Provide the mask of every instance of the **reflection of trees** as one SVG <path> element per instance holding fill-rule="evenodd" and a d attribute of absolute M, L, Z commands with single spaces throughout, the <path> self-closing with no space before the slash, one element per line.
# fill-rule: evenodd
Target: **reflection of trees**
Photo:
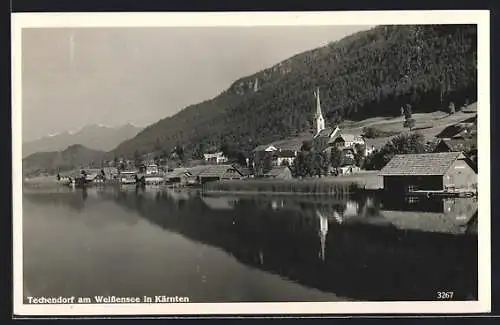
<path fill-rule="evenodd" d="M 79 191 L 71 191 L 69 188 L 65 191 L 56 192 L 48 193 L 23 193 L 23 198 L 31 202 L 39 204 L 61 205 L 68 206 L 75 210 L 79 212 L 83 211 L 85 207 L 85 201 L 86 197 L 83 192 Z"/>
<path fill-rule="evenodd" d="M 477 296 L 477 237 L 473 235 L 456 235 L 399 229 L 388 223 L 373 226 L 375 220 L 382 217 L 378 211 L 378 200 L 371 198 L 356 198 L 358 215 L 349 217 L 344 214 L 349 204 L 341 200 L 312 198 L 284 199 L 267 198 L 241 199 L 234 202 L 233 209 L 215 210 L 206 205 L 199 196 L 187 194 L 134 189 L 130 191 L 106 190 L 98 193 L 102 199 L 114 202 L 123 208 L 139 214 L 143 218 L 160 227 L 180 234 L 191 240 L 216 247 L 224 250 L 245 265 L 279 275 L 306 286 L 359 300 L 434 300 L 436 288 L 453 288 L 458 299 L 462 299 L 469 295 Z M 77 197 L 83 208 L 82 193 L 76 192 L 43 199 L 48 203 L 58 199 L 60 204 L 71 204 Z M 278 202 L 274 211 L 272 202 Z"/>
<path fill-rule="evenodd" d="M 304 204 L 287 205 L 293 209 L 263 209 L 263 201 L 241 199 L 234 206 L 234 210 L 213 210 L 206 206 L 200 198 L 196 197 L 184 202 L 183 206 L 167 195 L 161 195 L 160 201 L 143 199 L 139 205 L 135 198 L 115 199 L 117 203 L 137 211 L 145 218 L 161 227 L 181 234 L 193 240 L 221 248 L 245 264 L 283 276 L 307 286 L 362 300 L 434 299 L 435 287 L 454 287 L 459 299 L 471 293 L 476 294 L 477 252 L 476 236 L 454 236 L 447 234 L 400 230 L 394 227 L 373 227 L 366 223 L 352 223 L 338 224 L 326 215 L 318 216 L 316 211 L 329 211 L 324 208 L 315 210 L 313 205 Z M 360 212 L 365 204 L 359 204 Z M 304 210 L 297 210 L 298 205 Z"/>

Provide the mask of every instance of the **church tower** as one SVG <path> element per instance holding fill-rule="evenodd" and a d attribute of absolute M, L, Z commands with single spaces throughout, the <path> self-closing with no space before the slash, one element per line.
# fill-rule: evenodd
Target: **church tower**
<path fill-rule="evenodd" d="M 316 99 L 316 112 L 314 118 L 314 126 L 316 134 L 316 135 L 325 128 L 325 122 L 323 117 L 321 108 L 319 92 L 319 88 L 317 88 L 315 93 Z"/>

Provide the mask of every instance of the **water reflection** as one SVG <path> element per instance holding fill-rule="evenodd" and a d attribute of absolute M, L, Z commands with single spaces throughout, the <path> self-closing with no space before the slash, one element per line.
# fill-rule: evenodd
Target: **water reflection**
<path fill-rule="evenodd" d="M 195 192 L 158 189 L 102 190 L 92 193 L 26 194 L 25 199 L 42 204 L 66 204 L 78 211 L 84 209 L 95 200 L 112 202 L 166 230 L 178 233 L 193 241 L 219 248 L 248 267 L 266 271 L 308 287 L 334 293 L 338 296 L 358 300 L 434 300 L 437 288 L 444 288 L 455 293 L 455 299 L 477 299 L 477 202 L 473 199 L 435 200 L 420 200 L 418 204 L 414 202 L 396 202 L 386 198 L 370 197 L 358 197 L 345 200 L 310 197 L 263 197 L 206 196 Z"/>

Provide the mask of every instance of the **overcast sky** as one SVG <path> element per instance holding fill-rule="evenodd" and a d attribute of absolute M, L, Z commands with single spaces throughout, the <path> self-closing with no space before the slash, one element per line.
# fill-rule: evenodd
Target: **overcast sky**
<path fill-rule="evenodd" d="M 64 28 L 24 29 L 22 34 L 23 130 L 23 142 L 46 135 L 78 129 L 87 124 L 121 125 L 129 122 L 142 127 L 174 114 L 184 107 L 216 96 L 237 79 L 257 72 L 291 56 L 323 45 L 372 26 L 331 27 L 277 27 L 129 28 Z"/>

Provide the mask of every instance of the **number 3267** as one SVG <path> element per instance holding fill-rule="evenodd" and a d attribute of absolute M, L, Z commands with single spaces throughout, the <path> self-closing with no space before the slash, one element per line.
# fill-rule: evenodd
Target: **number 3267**
<path fill-rule="evenodd" d="M 438 292 L 437 293 L 437 299 L 446 300 L 453 299 L 453 292 L 450 292 L 440 291 Z"/>

